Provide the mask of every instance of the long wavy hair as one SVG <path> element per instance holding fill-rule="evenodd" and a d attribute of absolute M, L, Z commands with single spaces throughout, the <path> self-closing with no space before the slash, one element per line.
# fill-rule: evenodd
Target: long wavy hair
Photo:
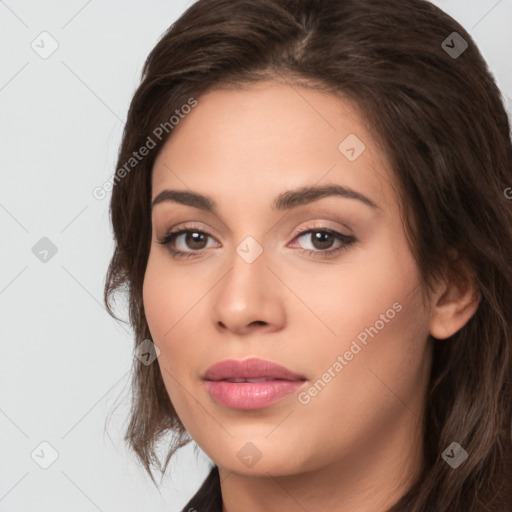
<path fill-rule="evenodd" d="M 424 448 L 425 461 L 420 478 L 389 512 L 509 512 L 512 501 L 512 443 L 511 439 L 512 357 L 512 151 L 510 124 L 500 92 L 475 42 L 462 26 L 438 8 L 424 0 L 198 0 L 164 34 L 146 59 L 141 80 L 130 106 L 120 148 L 110 206 L 115 248 L 106 276 L 104 301 L 110 314 L 117 318 L 112 308 L 116 291 L 127 297 L 136 346 L 151 337 L 144 312 L 142 288 L 151 240 L 151 174 L 156 155 L 173 132 L 168 119 L 194 97 L 200 106 L 202 94 L 218 86 L 235 88 L 267 79 L 319 89 L 352 100 L 366 120 L 381 150 L 388 156 L 400 198 L 404 229 L 428 295 L 432 277 L 440 274 L 457 278 L 462 264 L 469 268 L 480 295 L 480 304 L 474 316 L 457 333 L 443 341 L 433 339 L 433 361 L 426 401 Z M 146 365 L 134 357 L 131 413 L 124 439 L 152 477 L 155 466 L 163 475 L 174 452 L 191 440 L 176 413 L 165 388 L 158 364 Z M 461 466 L 453 470 L 440 455 L 455 440 L 470 455 Z M 125 164 L 151 137 L 154 147 L 128 171 Z M 217 481 L 215 486 L 204 486 L 195 503 L 208 503 L 221 492 Z M 154 449 L 166 434 L 173 435 L 163 467 Z M 460 257 L 455 263 L 449 254 L 455 249 Z"/>

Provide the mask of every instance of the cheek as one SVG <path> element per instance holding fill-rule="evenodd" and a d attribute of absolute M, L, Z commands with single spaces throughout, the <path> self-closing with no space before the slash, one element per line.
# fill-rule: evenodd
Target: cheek
<path fill-rule="evenodd" d="M 143 298 L 145 314 L 152 340 L 161 351 L 157 360 L 166 389 L 174 408 L 180 419 L 187 429 L 190 424 L 189 411 L 193 409 L 192 404 L 187 402 L 187 394 L 182 391 L 187 388 L 187 382 L 190 377 L 186 372 L 191 372 L 192 365 L 183 363 L 194 359 L 194 355 L 190 351 L 194 344 L 182 339 L 184 330 L 193 328 L 187 323 L 194 320 L 186 315 L 195 302 L 190 296 L 190 290 L 184 295 L 183 284 L 169 270 L 169 266 L 160 255 L 150 255 L 143 283 Z"/>
<path fill-rule="evenodd" d="M 399 231 L 389 228 L 371 236 L 371 241 L 364 241 L 360 247 L 348 252 L 336 263 L 318 267 L 314 272 L 304 272 L 304 276 L 300 279 L 293 278 L 294 292 L 298 297 L 302 297 L 311 313 L 298 319 L 298 323 L 316 323 L 319 336 L 336 344 L 336 340 L 350 340 L 362 332 L 361 337 L 364 341 L 365 328 L 369 328 L 377 322 L 377 330 L 390 333 L 390 325 L 403 327 L 418 321 L 417 308 L 422 305 L 418 302 L 419 278 L 415 262 L 404 238 L 400 236 Z M 406 321 L 412 311 L 413 317 Z"/>
<path fill-rule="evenodd" d="M 417 408 L 417 403 L 428 375 L 428 315 L 424 308 L 421 296 L 420 280 L 413 257 L 405 246 L 396 245 L 394 249 L 382 250 L 382 244 L 379 251 L 372 256 L 369 252 L 364 264 L 351 266 L 351 272 L 332 280 L 324 292 L 331 297 L 324 313 L 336 335 L 314 347 L 310 354 L 311 360 L 315 360 L 316 378 L 324 381 L 329 379 L 328 370 L 335 373 L 336 377 L 331 379 L 332 383 L 325 386 L 320 381 L 318 388 L 322 390 L 314 400 L 319 413 L 324 409 L 331 408 L 333 415 L 341 422 L 348 411 L 358 416 L 359 420 L 354 419 L 353 425 L 371 424 L 376 411 L 403 407 L 402 402 Z M 333 403 L 343 405 L 338 408 L 332 408 Z"/>
<path fill-rule="evenodd" d="M 183 291 L 179 281 L 174 279 L 161 255 L 150 254 L 143 284 L 143 294 L 144 312 L 152 339 L 161 351 L 158 361 L 162 369 L 162 376 L 167 380 L 164 369 L 173 374 L 174 370 L 171 366 L 172 361 L 179 359 L 179 350 L 185 348 L 187 344 L 173 343 L 180 325 L 180 321 L 186 314 L 186 305 L 183 298 Z M 171 351 L 174 357 L 168 356 Z"/>
<path fill-rule="evenodd" d="M 343 369 L 344 378 L 354 378 L 374 368 L 376 374 L 381 375 L 391 383 L 402 375 L 413 380 L 425 356 L 425 346 L 428 335 L 428 313 L 424 308 L 421 296 L 420 279 L 414 259 L 404 238 L 392 237 L 389 232 L 373 244 L 374 250 L 360 251 L 352 260 L 347 258 L 339 268 L 327 269 L 326 278 L 320 287 L 312 287 L 313 283 L 317 284 L 317 277 L 309 277 L 308 305 L 330 330 L 322 329 L 321 342 L 311 347 L 311 360 L 316 361 L 315 368 L 317 373 L 324 372 L 336 362 L 338 355 L 345 356 L 347 364 Z M 307 292 L 308 285 L 304 284 L 302 295 Z M 369 374 L 373 381 L 377 378 Z"/>
<path fill-rule="evenodd" d="M 187 270 L 172 268 L 164 250 L 150 254 L 143 284 L 143 298 L 145 315 L 153 341 L 161 351 L 158 361 L 162 369 L 162 375 L 167 383 L 172 384 L 172 378 L 168 379 L 170 374 L 181 382 L 185 378 L 191 378 L 193 365 L 191 363 L 201 357 L 201 348 L 196 337 L 200 339 L 201 327 L 205 323 L 197 318 L 205 312 L 201 310 L 202 300 L 207 290 L 203 280 L 195 283 L 192 276 L 187 275 Z"/>
<path fill-rule="evenodd" d="M 172 338 L 174 328 L 192 306 L 201 292 L 190 283 L 190 278 L 186 277 L 186 273 L 170 266 L 169 256 L 157 249 L 150 252 L 143 284 L 143 299 L 145 315 L 151 332 L 155 339 L 162 342 Z"/>

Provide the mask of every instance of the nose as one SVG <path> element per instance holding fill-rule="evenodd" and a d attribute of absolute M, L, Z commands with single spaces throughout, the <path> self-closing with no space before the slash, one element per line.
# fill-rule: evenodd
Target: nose
<path fill-rule="evenodd" d="M 261 255 L 250 263 L 235 253 L 232 262 L 232 266 L 213 291 L 212 299 L 213 303 L 212 312 L 215 328 L 224 332 L 228 331 L 241 335 L 248 334 L 252 332 L 269 333 L 282 329 L 285 322 L 285 309 L 286 289 L 276 275 L 276 270 L 269 267 L 265 251 Z"/>

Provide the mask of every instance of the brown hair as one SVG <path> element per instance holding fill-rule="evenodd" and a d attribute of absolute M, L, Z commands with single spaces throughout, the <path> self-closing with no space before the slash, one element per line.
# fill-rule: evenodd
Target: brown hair
<path fill-rule="evenodd" d="M 235 87 L 264 79 L 273 79 L 321 89 L 351 99 L 372 128 L 372 134 L 389 159 L 400 194 L 404 226 L 427 293 L 432 277 L 442 272 L 455 276 L 462 266 L 469 268 L 480 295 L 480 305 L 471 320 L 453 336 L 440 342 L 433 339 L 433 361 L 427 398 L 424 441 L 425 463 L 419 481 L 390 510 L 394 512 L 506 512 L 512 503 L 511 438 L 512 356 L 512 202 L 505 197 L 504 190 L 512 185 L 512 147 L 509 121 L 496 84 L 471 36 L 452 18 L 425 0 L 198 0 L 171 26 L 148 56 L 143 69 L 142 81 L 131 102 L 116 168 L 120 169 L 162 124 L 183 105 L 216 86 Z M 160 148 L 173 133 L 170 128 L 142 161 L 114 184 L 110 211 L 116 246 L 106 277 L 105 302 L 111 315 L 111 297 L 118 288 L 128 292 L 130 321 L 135 331 L 135 346 L 150 337 L 141 293 L 151 240 L 150 198 L 152 166 Z M 132 411 L 125 438 L 152 478 L 152 465 L 164 473 L 175 450 L 191 440 L 173 409 L 157 363 L 146 366 L 134 358 Z M 453 470 L 440 456 L 454 440 L 470 454 L 461 466 Z M 170 432 L 174 437 L 163 468 L 154 452 L 157 441 Z M 455 47 L 453 32 L 457 32 L 469 46 L 458 56 L 448 50 Z M 454 248 L 459 258 L 455 263 L 448 257 Z M 203 499 L 213 489 L 205 487 Z"/>

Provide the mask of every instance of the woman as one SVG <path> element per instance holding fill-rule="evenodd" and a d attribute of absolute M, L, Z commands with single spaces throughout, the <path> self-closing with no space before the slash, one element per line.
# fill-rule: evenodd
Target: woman
<path fill-rule="evenodd" d="M 512 502 L 511 434 L 512 204 L 505 191 L 512 185 L 512 151 L 509 122 L 497 87 L 472 38 L 458 23 L 425 0 L 198 0 L 174 23 L 147 57 L 142 82 L 131 103 L 120 152 L 110 207 L 116 245 L 104 293 L 107 307 L 115 291 L 126 286 L 137 348 L 144 347 L 145 356 L 135 360 L 133 414 L 125 437 L 151 476 L 153 464 L 164 472 L 174 451 L 193 439 L 215 463 L 205 483 L 183 510 L 214 511 L 324 510 L 388 512 L 506 512 Z M 174 436 L 163 470 L 153 448 L 169 432 Z"/>

